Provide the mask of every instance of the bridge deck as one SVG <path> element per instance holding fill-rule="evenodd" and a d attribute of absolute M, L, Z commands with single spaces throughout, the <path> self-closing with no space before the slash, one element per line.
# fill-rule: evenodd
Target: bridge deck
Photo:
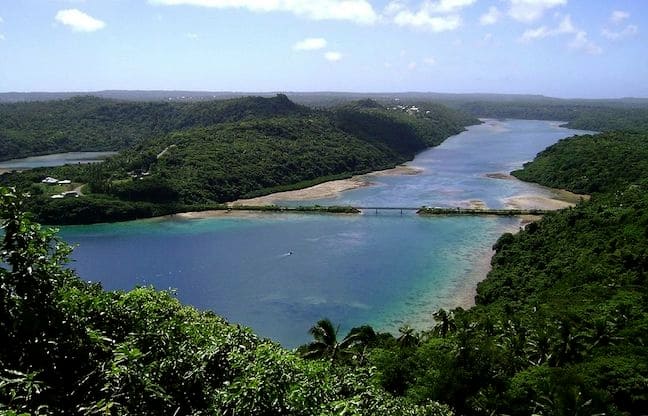
<path fill-rule="evenodd" d="M 400 207 L 378 206 L 298 206 L 294 207 L 273 205 L 271 206 L 231 206 L 224 209 L 237 210 L 270 211 L 275 212 L 315 212 L 338 213 L 357 213 L 361 211 L 374 211 L 377 213 L 380 211 L 400 211 L 401 215 L 404 211 L 415 211 L 417 214 L 425 216 L 440 215 L 486 215 L 505 216 L 528 215 L 543 215 L 551 212 L 551 210 L 535 209 L 486 209 L 438 207 Z"/>

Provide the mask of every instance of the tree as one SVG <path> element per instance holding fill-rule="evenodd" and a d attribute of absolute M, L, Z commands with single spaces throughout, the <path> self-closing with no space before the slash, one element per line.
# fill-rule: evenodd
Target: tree
<path fill-rule="evenodd" d="M 419 342 L 419 338 L 412 327 L 408 325 L 402 325 L 399 329 L 400 336 L 396 339 L 401 348 L 410 348 L 418 346 Z"/>
<path fill-rule="evenodd" d="M 456 325 L 454 319 L 453 313 L 447 311 L 443 309 L 440 309 L 432 315 L 437 323 L 434 328 L 434 333 L 442 337 L 446 337 L 450 333 L 456 330 Z"/>

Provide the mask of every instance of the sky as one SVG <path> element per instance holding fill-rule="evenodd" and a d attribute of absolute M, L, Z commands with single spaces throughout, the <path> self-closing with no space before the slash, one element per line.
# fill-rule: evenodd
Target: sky
<path fill-rule="evenodd" d="M 648 0 L 0 0 L 0 91 L 90 91 L 110 89 L 227 91 L 261 92 L 268 91 L 307 91 L 497 93 L 539 94 L 568 98 L 648 97 Z"/>

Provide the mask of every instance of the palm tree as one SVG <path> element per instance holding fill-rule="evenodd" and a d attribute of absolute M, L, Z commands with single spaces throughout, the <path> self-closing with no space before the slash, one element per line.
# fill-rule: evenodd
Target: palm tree
<path fill-rule="evenodd" d="M 404 325 L 399 328 L 400 335 L 397 339 L 398 344 L 403 348 L 408 348 L 416 346 L 419 344 L 419 340 L 417 336 L 412 327 L 408 325 Z"/>
<path fill-rule="evenodd" d="M 442 337 L 446 337 L 447 334 L 456 331 L 457 327 L 454 319 L 454 315 L 452 312 L 448 312 L 443 309 L 440 309 L 432 315 L 437 323 L 434 328 L 434 333 Z"/>
<path fill-rule="evenodd" d="M 328 358 L 332 363 L 336 361 L 344 355 L 350 354 L 349 348 L 353 345 L 360 342 L 362 338 L 367 333 L 357 330 L 351 331 L 340 343 L 337 338 L 339 327 L 335 327 L 327 317 L 318 321 L 314 326 L 310 328 L 309 332 L 313 337 L 313 341 L 307 345 L 307 351 L 303 356 L 307 358 Z"/>
<path fill-rule="evenodd" d="M 302 356 L 306 358 L 328 358 L 333 362 L 337 361 L 343 357 L 355 354 L 359 365 L 362 365 L 365 359 L 367 349 L 376 339 L 377 335 L 371 326 L 365 325 L 351 329 L 347 335 L 342 341 L 338 341 L 339 326 L 334 326 L 330 319 L 325 318 L 320 320 L 307 332 L 313 336 L 313 340 L 310 344 L 306 345 L 306 351 Z"/>
<path fill-rule="evenodd" d="M 342 342 L 341 345 L 346 345 L 346 349 L 351 353 L 353 353 L 358 365 L 363 366 L 367 350 L 377 339 L 377 334 L 371 326 L 367 325 L 363 325 L 363 326 L 352 328 Z"/>
<path fill-rule="evenodd" d="M 325 318 L 318 321 L 314 326 L 309 329 L 309 332 L 312 336 L 314 340 L 307 345 L 307 351 L 303 356 L 310 358 L 322 358 L 329 357 L 333 361 L 339 347 L 337 339 L 337 335 L 339 327 L 336 328 L 328 318 Z"/>

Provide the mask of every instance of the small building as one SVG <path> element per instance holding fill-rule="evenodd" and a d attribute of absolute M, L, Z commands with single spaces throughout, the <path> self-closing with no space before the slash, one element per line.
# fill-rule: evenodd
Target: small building
<path fill-rule="evenodd" d="M 61 194 L 56 194 L 49 197 L 52 199 L 61 199 L 65 197 Z"/>
<path fill-rule="evenodd" d="M 70 184 L 72 183 L 71 180 L 69 180 L 65 179 L 67 180 L 62 180 L 58 181 L 58 184 L 61 185 Z"/>
<path fill-rule="evenodd" d="M 78 192 L 74 191 L 63 192 L 62 195 L 65 198 L 75 197 L 73 198 L 79 197 L 79 196 Z"/>
<path fill-rule="evenodd" d="M 58 179 L 56 179 L 52 177 L 47 177 L 41 181 L 42 183 L 49 184 L 55 184 L 59 183 Z"/>

